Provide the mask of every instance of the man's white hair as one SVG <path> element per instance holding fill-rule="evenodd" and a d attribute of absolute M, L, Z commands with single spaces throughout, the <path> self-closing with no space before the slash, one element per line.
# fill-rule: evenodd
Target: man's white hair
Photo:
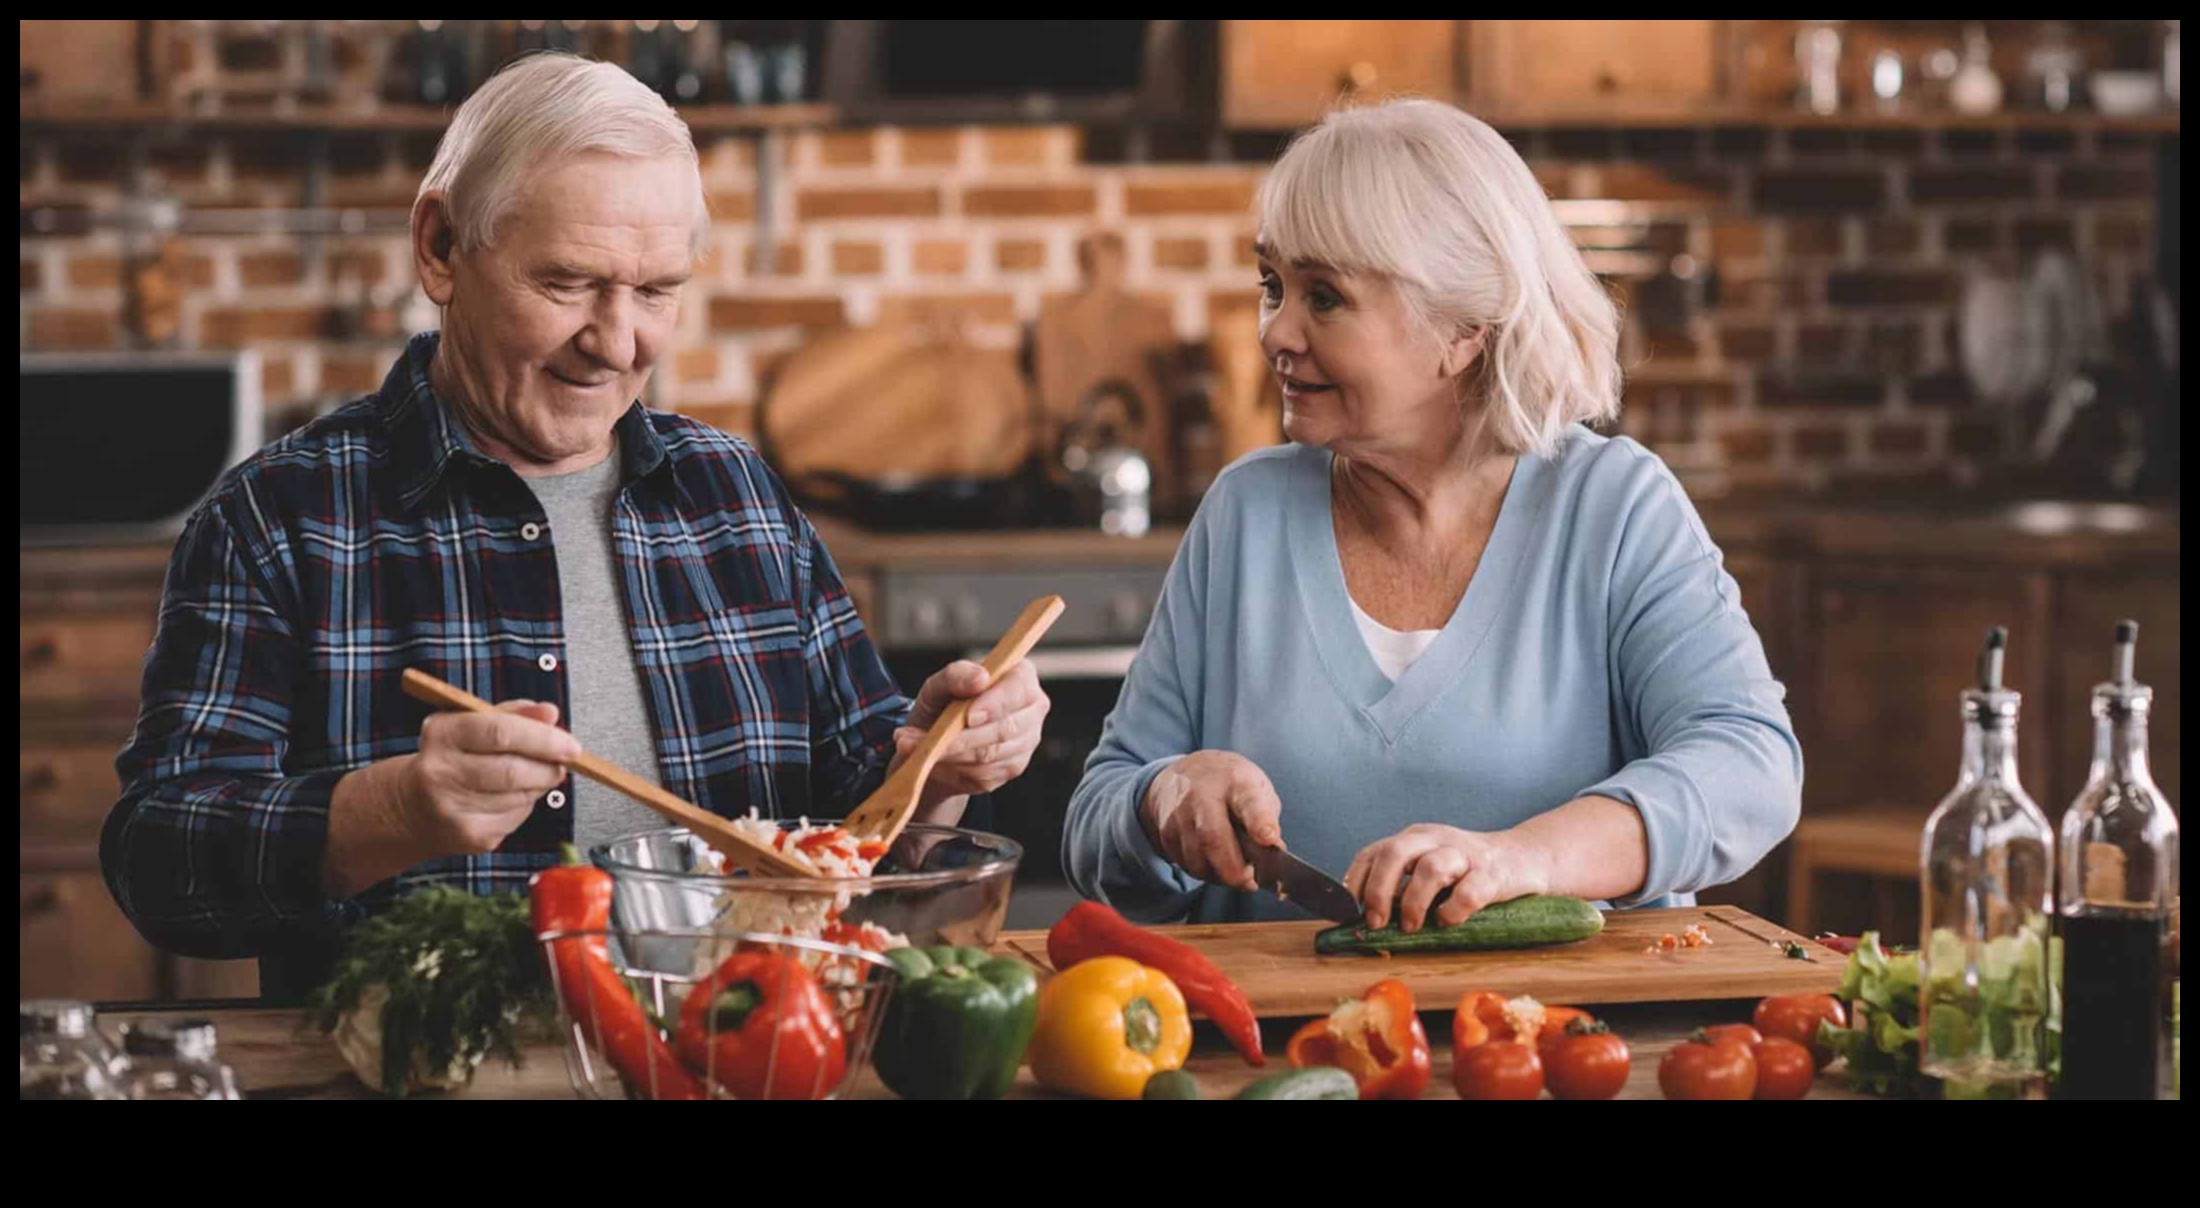
<path fill-rule="evenodd" d="M 1608 292 L 1587 268 L 1540 186 L 1513 147 L 1488 125 L 1448 104 L 1416 98 L 1335 111 L 1294 140 L 1263 183 L 1257 204 L 1263 239 L 1283 263 L 1311 261 L 1346 271 L 1375 273 L 1395 282 L 1430 338 L 1441 344 L 1477 328 L 1484 333 L 1482 356 L 1469 381 L 1497 446 L 1509 453 L 1549 452 L 1570 423 L 1609 421 L 1619 410 L 1618 311 Z"/>
<path fill-rule="evenodd" d="M 640 159 L 681 158 L 694 166 L 695 222 L 690 242 L 691 255 L 700 255 L 709 232 L 709 214 L 691 131 L 664 100 L 619 66 L 557 51 L 525 55 L 500 70 L 459 107 L 422 182 L 420 195 L 437 190 L 445 194 L 457 250 L 469 252 L 493 246 L 499 224 L 512 214 L 535 174 L 584 152 L 604 153 Z"/>

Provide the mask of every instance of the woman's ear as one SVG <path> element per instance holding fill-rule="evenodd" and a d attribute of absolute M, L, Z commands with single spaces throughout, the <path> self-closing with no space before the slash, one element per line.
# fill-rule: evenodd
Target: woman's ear
<path fill-rule="evenodd" d="M 1446 378 L 1455 378 L 1467 371 L 1481 355 L 1484 349 L 1486 328 L 1473 328 L 1463 331 L 1449 342 L 1445 348 L 1441 364 L 1442 375 Z"/>

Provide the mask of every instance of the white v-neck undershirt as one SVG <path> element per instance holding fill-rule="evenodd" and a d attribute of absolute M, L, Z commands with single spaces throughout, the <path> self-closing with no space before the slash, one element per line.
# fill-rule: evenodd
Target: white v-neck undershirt
<path fill-rule="evenodd" d="M 1441 633 L 1440 629 L 1401 631 L 1390 629 L 1375 620 L 1348 597 L 1353 618 L 1372 657 L 1386 678 L 1394 682 L 1420 657 Z"/>

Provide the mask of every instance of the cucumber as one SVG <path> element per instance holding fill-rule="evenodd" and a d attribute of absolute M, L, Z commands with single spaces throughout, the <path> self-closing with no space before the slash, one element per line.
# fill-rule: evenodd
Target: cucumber
<path fill-rule="evenodd" d="M 1349 1074 L 1337 1067 L 1310 1067 L 1266 1077 L 1245 1087 L 1234 1098 L 1241 1100 L 1358 1100 L 1356 1085 Z"/>
<path fill-rule="evenodd" d="M 1341 925 L 1320 931 L 1314 940 L 1317 955 L 1399 953 L 1510 949 L 1577 941 L 1598 933 L 1604 925 L 1603 914 L 1583 899 L 1567 897 L 1532 895 L 1485 907 L 1465 921 L 1451 927 L 1426 927 L 1409 934 L 1392 926 L 1374 930 L 1361 925 Z"/>
<path fill-rule="evenodd" d="M 1141 1098 L 1147 1100 L 1199 1100 L 1201 1096 L 1196 1078 L 1184 1071 L 1179 1069 L 1159 1072 L 1151 1076 L 1145 1085 Z"/>

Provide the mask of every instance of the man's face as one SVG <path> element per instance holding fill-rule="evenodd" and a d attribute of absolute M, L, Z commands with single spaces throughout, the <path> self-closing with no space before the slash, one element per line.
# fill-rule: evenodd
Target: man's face
<path fill-rule="evenodd" d="M 452 256 L 446 281 L 430 283 L 430 295 L 446 291 L 442 352 L 461 396 L 456 402 L 489 451 L 524 473 L 581 468 L 606 449 L 616 420 L 641 393 L 656 361 L 671 345 L 683 285 L 691 273 L 690 236 L 694 221 L 694 166 L 678 159 L 642 159 L 591 153 L 545 170 L 533 179 L 516 209 L 497 230 L 494 246 Z"/>

